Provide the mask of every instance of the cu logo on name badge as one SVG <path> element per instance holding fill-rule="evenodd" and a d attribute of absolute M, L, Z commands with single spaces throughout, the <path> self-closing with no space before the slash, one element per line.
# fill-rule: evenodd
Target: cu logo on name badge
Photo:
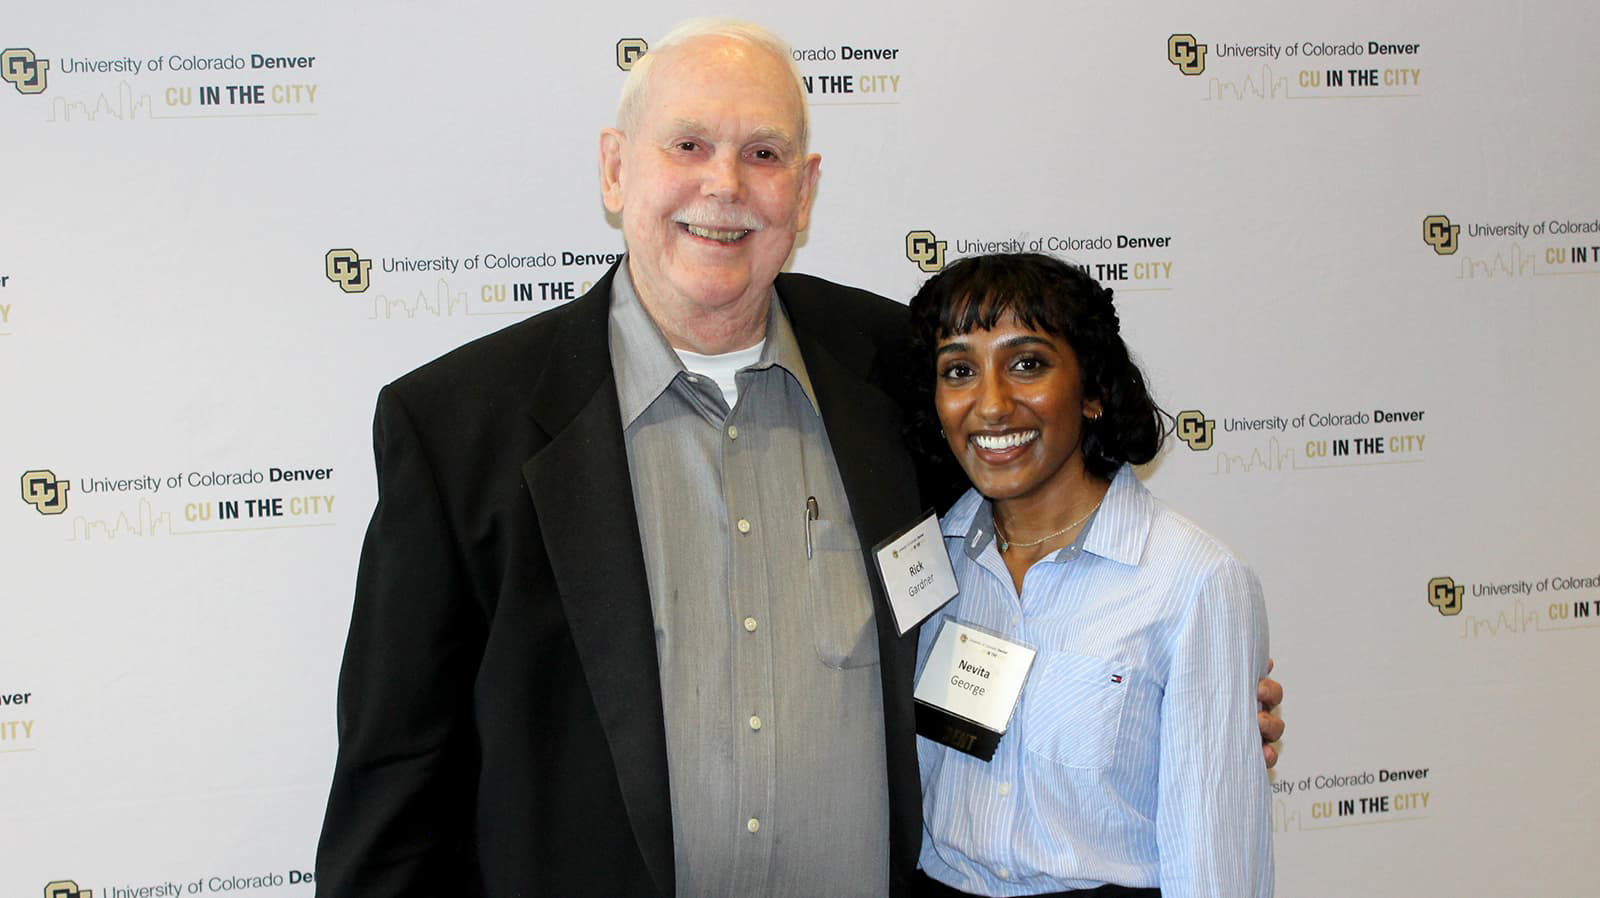
<path fill-rule="evenodd" d="M 1207 418 L 1202 411 L 1194 410 L 1187 410 L 1179 413 L 1175 419 L 1175 435 L 1193 450 L 1202 451 L 1212 448 L 1215 423 L 1214 419 Z"/>
<path fill-rule="evenodd" d="M 1207 45 L 1198 43 L 1193 34 L 1174 34 L 1169 37 L 1168 46 L 1168 60 L 1188 77 L 1204 73 Z"/>
<path fill-rule="evenodd" d="M 616 43 L 616 66 L 623 71 L 630 71 L 637 60 L 643 56 L 648 50 L 648 44 L 645 40 L 637 38 L 623 38 Z"/>
<path fill-rule="evenodd" d="M 21 478 L 21 495 L 24 502 L 35 507 L 41 515 L 59 515 L 67 509 L 70 484 L 68 480 L 57 479 L 53 472 L 47 469 L 38 469 L 25 472 Z"/>
<path fill-rule="evenodd" d="M 1458 238 L 1460 227 L 1451 223 L 1447 215 L 1429 215 L 1423 221 L 1423 240 L 1434 249 L 1438 255 L 1449 255 L 1455 253 L 1458 247 Z"/>
<path fill-rule="evenodd" d="M 0 78 L 14 85 L 19 93 L 27 95 L 43 93 L 46 89 L 49 64 L 48 60 L 39 60 L 31 49 L 23 48 L 9 48 L 0 53 Z"/>
<path fill-rule="evenodd" d="M 44 898 L 92 898 L 92 890 L 80 889 L 75 881 L 69 880 L 52 881 L 44 887 Z"/>
<path fill-rule="evenodd" d="M 363 293 L 370 285 L 370 276 L 371 260 L 362 259 L 354 249 L 331 249 L 325 256 L 325 267 L 327 279 L 339 285 L 345 293 Z"/>
<path fill-rule="evenodd" d="M 1444 616 L 1454 616 L 1462 611 L 1465 587 L 1457 586 L 1451 577 L 1435 577 L 1428 582 L 1428 602 Z"/>
<path fill-rule="evenodd" d="M 906 258 L 916 264 L 920 270 L 926 272 L 938 272 L 944 267 L 947 242 L 938 240 L 933 232 L 925 230 L 910 231 L 906 236 Z"/>

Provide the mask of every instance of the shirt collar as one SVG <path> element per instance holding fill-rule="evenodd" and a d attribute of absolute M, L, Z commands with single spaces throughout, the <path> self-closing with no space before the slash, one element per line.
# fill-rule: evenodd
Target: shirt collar
<path fill-rule="evenodd" d="M 1137 565 L 1142 557 L 1155 516 L 1157 502 L 1134 473 L 1131 466 L 1124 464 L 1117 473 L 1099 507 L 1090 518 L 1072 545 L 1052 554 L 1051 560 L 1065 560 L 1083 551 L 1127 565 Z M 941 533 L 947 538 L 963 539 L 963 550 L 969 557 L 977 558 L 995 538 L 991 503 L 973 489 L 969 489 L 949 510 L 941 522 Z"/>
<path fill-rule="evenodd" d="M 630 426 L 685 370 L 676 353 L 640 301 L 632 282 L 626 254 L 612 279 L 608 340 L 624 428 Z M 814 414 L 820 415 L 820 409 L 793 330 L 775 288 L 769 288 L 769 308 L 766 326 L 766 340 L 760 360 L 746 370 L 758 370 L 776 367 L 789 374 L 805 393 Z"/>

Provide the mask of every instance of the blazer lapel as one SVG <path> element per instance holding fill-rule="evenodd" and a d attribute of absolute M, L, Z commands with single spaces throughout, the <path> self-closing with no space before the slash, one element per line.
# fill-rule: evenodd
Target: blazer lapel
<path fill-rule="evenodd" d="M 531 416 L 551 440 L 522 466 L 540 525 L 540 530 L 580 662 L 614 759 L 621 792 L 642 854 L 662 895 L 673 895 L 675 879 L 666 748 L 653 618 L 607 341 L 611 274 L 576 302 L 531 397 Z"/>

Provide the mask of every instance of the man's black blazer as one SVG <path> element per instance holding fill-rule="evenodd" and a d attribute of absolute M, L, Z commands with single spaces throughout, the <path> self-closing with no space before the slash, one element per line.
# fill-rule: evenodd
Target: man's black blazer
<path fill-rule="evenodd" d="M 609 294 L 613 269 L 579 300 L 465 345 L 387 386 L 379 395 L 373 432 L 380 495 L 362 550 L 353 613 L 338 689 L 339 751 L 316 862 L 317 893 L 327 896 L 672 896 L 674 872 L 667 763 L 653 621 L 608 345 Z M 902 437 L 906 356 L 905 307 L 868 293 L 800 275 L 782 275 L 776 283 L 813 383 L 864 552 L 927 508 Z M 891 881 L 902 895 L 920 845 L 920 809 L 912 699 L 915 635 L 898 638 L 875 574 L 891 809 Z"/>

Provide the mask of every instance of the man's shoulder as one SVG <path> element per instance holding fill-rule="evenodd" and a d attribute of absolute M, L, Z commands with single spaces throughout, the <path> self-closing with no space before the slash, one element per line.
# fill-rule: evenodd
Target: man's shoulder
<path fill-rule="evenodd" d="M 554 358 L 576 353 L 605 358 L 605 329 L 609 305 L 609 295 L 592 293 L 570 303 L 543 312 L 463 344 L 395 379 L 389 389 L 407 398 L 408 404 L 474 404 L 506 391 L 528 391 Z"/>
<path fill-rule="evenodd" d="M 839 324 L 856 321 L 861 326 L 901 333 L 907 326 L 908 311 L 906 306 L 865 289 L 844 285 L 806 274 L 780 274 L 776 282 L 776 287 L 792 319 L 797 313 L 802 316 Z"/>

